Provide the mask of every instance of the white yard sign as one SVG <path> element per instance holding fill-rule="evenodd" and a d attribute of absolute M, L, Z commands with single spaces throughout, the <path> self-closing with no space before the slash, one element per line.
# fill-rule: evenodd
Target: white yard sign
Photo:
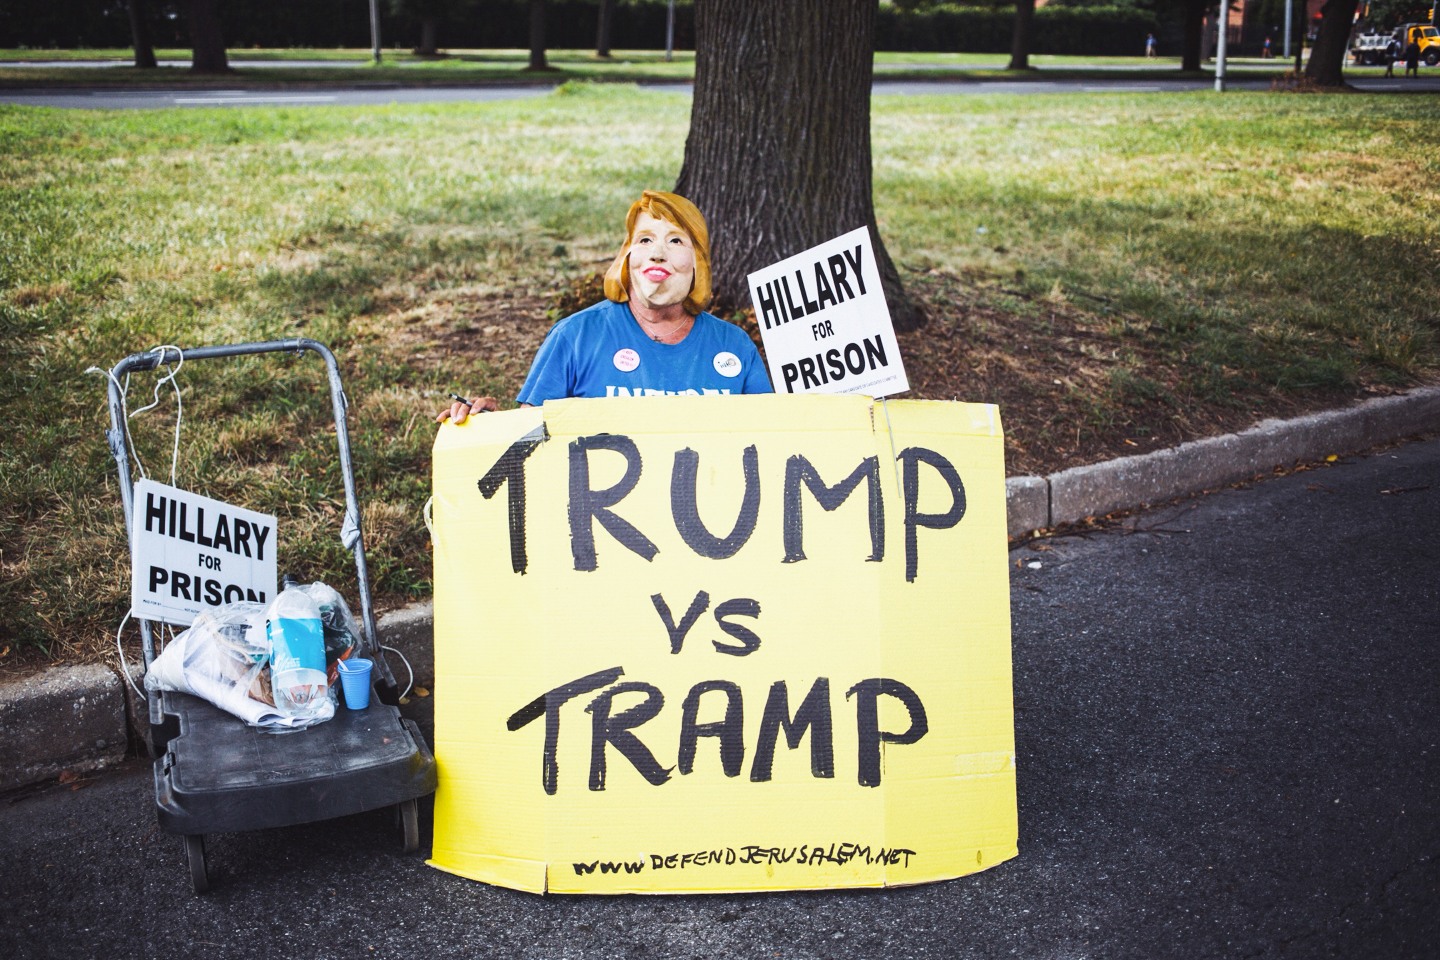
<path fill-rule="evenodd" d="M 749 275 L 748 280 L 774 387 L 778 393 L 853 393 L 880 398 L 909 389 L 867 229 L 863 227 Z"/>
<path fill-rule="evenodd" d="M 240 600 L 267 602 L 275 595 L 277 581 L 276 542 L 276 518 L 145 479 L 135 486 L 132 516 L 132 617 L 188 625 L 202 609 Z"/>

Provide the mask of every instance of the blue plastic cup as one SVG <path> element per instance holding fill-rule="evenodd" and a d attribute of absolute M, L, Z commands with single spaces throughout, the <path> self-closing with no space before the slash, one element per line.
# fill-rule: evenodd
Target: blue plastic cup
<path fill-rule="evenodd" d="M 349 658 L 338 662 L 338 668 L 346 706 L 352 710 L 364 710 L 369 706 L 373 661 L 366 658 Z"/>

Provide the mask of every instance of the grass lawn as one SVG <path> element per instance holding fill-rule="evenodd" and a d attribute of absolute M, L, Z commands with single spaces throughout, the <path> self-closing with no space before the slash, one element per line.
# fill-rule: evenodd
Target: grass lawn
<path fill-rule="evenodd" d="M 104 658 L 128 601 L 127 553 L 109 450 L 104 377 L 88 371 L 149 347 L 311 336 L 335 347 L 346 373 L 373 585 L 385 605 L 428 594 L 430 569 L 421 507 L 427 496 L 432 412 L 451 388 L 511 396 L 550 320 L 615 252 L 617 220 L 641 188 L 674 184 L 688 128 L 688 97 L 624 86 L 571 85 L 538 100 L 431 106 L 102 112 L 0 108 L 0 406 L 12 429 L 0 451 L 0 665 Z M 874 110 L 876 204 L 887 245 L 932 316 L 928 329 L 902 341 L 916 396 L 1001 403 L 1011 473 L 1042 472 L 1433 380 L 1440 371 L 1440 103 L 1430 97 L 1310 96 L 1235 93 L 877 98 Z M 322 375 L 311 359 L 186 365 L 178 483 L 282 516 L 287 569 L 346 588 L 347 559 L 337 540 L 341 507 Z M 168 478 L 176 406 L 167 386 L 156 409 L 132 419 L 132 432 L 150 476 Z M 131 410 L 151 402 L 154 376 L 130 384 Z"/>

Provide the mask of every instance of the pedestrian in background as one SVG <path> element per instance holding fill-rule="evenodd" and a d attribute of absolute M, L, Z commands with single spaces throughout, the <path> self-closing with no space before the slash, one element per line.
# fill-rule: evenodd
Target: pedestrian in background
<path fill-rule="evenodd" d="M 1148 58 L 1153 58 L 1157 56 L 1156 47 L 1156 39 L 1153 33 L 1147 34 L 1145 49 L 1145 56 Z"/>

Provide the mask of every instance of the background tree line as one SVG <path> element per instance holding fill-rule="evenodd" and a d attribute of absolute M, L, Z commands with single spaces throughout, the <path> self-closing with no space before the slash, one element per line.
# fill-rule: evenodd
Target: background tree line
<path fill-rule="evenodd" d="M 159 47 L 190 47 L 188 19 L 197 7 L 212 6 L 228 48 L 267 47 L 369 48 L 371 41 L 368 2 L 359 0 L 139 0 L 154 42 Z M 434 29 L 439 48 L 526 48 L 529 43 L 529 0 L 379 0 L 381 36 L 386 49 L 419 47 L 427 23 Z M 130 11 L 133 0 L 54 0 L 46 5 L 0 5 L 0 48 L 121 48 L 132 46 Z M 612 29 L 616 46 L 641 49 L 665 47 L 666 0 L 615 0 Z M 586 49 L 595 44 L 600 0 L 546 0 L 546 31 L 551 47 Z M 693 2 L 684 0 L 677 5 L 676 44 L 685 49 L 693 48 Z"/>
<path fill-rule="evenodd" d="M 53 0 L 43 5 L 0 7 L 0 48 L 128 47 L 132 45 L 131 2 L 142 11 L 156 47 L 190 47 L 187 19 L 195 5 L 189 0 Z M 385 48 L 414 50 L 529 48 L 532 0 L 380 0 L 381 35 Z M 360 0 L 210 0 L 227 48 L 268 47 L 370 47 L 368 4 Z M 1030 52 L 1048 54 L 1139 55 L 1147 32 L 1179 32 L 1177 0 L 1112 0 L 1053 0 L 1035 12 Z M 1017 9 L 1014 3 L 927 3 L 912 1 L 879 4 L 875 21 L 875 49 L 884 51 L 1010 52 Z M 609 33 L 607 49 L 664 49 L 669 0 L 543 0 L 546 46 L 567 49 L 596 49 L 603 15 Z M 694 50 L 694 0 L 676 0 L 674 46 Z"/>

